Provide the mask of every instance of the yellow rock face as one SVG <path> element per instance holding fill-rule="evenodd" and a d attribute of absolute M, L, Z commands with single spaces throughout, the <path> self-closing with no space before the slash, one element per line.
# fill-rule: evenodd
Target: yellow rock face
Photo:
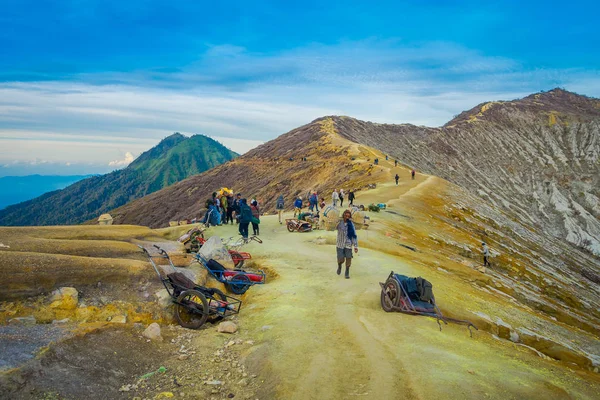
<path fill-rule="evenodd" d="M 69 287 L 63 287 L 59 289 L 52 293 L 50 308 L 61 310 L 73 310 L 77 308 L 78 300 L 78 292 L 75 288 Z"/>

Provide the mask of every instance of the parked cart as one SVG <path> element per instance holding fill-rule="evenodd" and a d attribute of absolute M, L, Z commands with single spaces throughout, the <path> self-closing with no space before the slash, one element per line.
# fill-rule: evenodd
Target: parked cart
<path fill-rule="evenodd" d="M 230 238 L 228 242 L 223 245 L 228 249 L 228 251 L 232 259 L 236 269 L 241 270 L 246 260 L 252 259 L 251 253 L 240 251 L 241 247 L 253 241 L 262 244 L 262 240 L 258 236 L 254 235 L 246 239 L 241 237 L 237 240 L 233 242 L 233 237 Z"/>
<path fill-rule="evenodd" d="M 176 270 L 167 252 L 162 249 L 158 246 L 154 245 L 158 252 L 158 255 L 149 253 L 144 247 L 138 245 L 149 259 L 153 267 L 175 305 L 175 316 L 179 324 L 183 327 L 193 329 L 198 329 L 208 320 L 214 322 L 226 317 L 239 313 L 243 301 L 227 295 L 218 289 L 208 288 L 196 284 L 182 273 Z M 168 260 L 170 268 L 173 272 L 169 273 L 164 276 L 159 270 L 154 258 L 160 258 Z"/>
<path fill-rule="evenodd" d="M 306 221 L 299 220 L 294 218 L 295 219 L 286 219 L 286 226 L 289 232 L 307 232 L 312 231 L 313 228 L 312 224 Z"/>
<path fill-rule="evenodd" d="M 436 319 L 441 331 L 442 327 L 440 321 L 445 323 L 451 322 L 467 326 L 472 336 L 471 328 L 479 329 L 470 321 L 451 318 L 444 316 L 436 303 L 433 295 L 432 286 L 429 282 L 421 278 L 412 278 L 399 274 L 397 274 L 392 271 L 384 283 L 379 283 L 381 287 L 381 304 L 384 311 L 389 312 L 395 311 L 407 314 L 428 316 Z"/>

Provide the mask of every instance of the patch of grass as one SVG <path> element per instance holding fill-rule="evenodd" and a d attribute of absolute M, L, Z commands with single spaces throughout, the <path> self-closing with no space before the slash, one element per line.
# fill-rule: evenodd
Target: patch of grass
<path fill-rule="evenodd" d="M 327 118 L 319 122 L 321 126 L 321 131 L 330 134 L 337 134 L 337 131 L 335 127 L 334 121 L 330 118 Z"/>

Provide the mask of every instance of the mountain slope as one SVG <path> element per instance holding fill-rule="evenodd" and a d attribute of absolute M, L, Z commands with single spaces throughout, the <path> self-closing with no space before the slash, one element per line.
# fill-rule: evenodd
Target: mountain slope
<path fill-rule="evenodd" d="M 51 192 L 29 201 L 8 207 L 0 212 L 0 225 L 43 225 L 74 224 L 96 218 L 101 214 L 135 199 L 154 192 L 188 177 L 202 172 L 232 159 L 238 155 L 217 142 L 203 135 L 195 135 L 189 138 L 177 133 L 164 139 L 155 147 L 144 153 L 126 168 L 111 173 L 82 180 L 62 190 Z"/>
<path fill-rule="evenodd" d="M 336 130 L 347 139 L 372 146 L 423 172 L 439 176 L 459 185 L 519 219 L 526 221 L 539 229 L 600 255 L 600 101 L 557 89 L 549 92 L 536 94 L 514 101 L 485 103 L 461 114 L 441 128 L 429 128 L 410 125 L 389 125 L 366 122 L 344 117 L 332 117 Z"/>
<path fill-rule="evenodd" d="M 294 198 L 299 195 L 306 199 L 306 193 L 310 190 L 317 190 L 329 199 L 333 188 L 361 188 L 374 181 L 376 172 L 367 160 L 374 157 L 372 150 L 344 139 L 335 133 L 332 120 L 327 117 L 293 130 L 248 152 L 239 158 L 130 203 L 110 212 L 117 224 L 136 224 L 158 227 L 167 225 L 170 220 L 191 219 L 203 214 L 205 201 L 209 198 L 212 192 L 224 186 L 233 189 L 249 199 L 258 198 L 264 211 L 274 210 L 276 198 L 283 193 L 289 209 Z"/>
<path fill-rule="evenodd" d="M 190 218 L 202 212 L 204 199 L 218 187 L 229 186 L 249 197 L 259 197 L 265 210 L 272 210 L 276 196 L 283 193 L 288 200 L 311 189 L 330 191 L 336 187 L 359 188 L 368 183 L 369 166 L 351 160 L 349 154 L 364 145 L 377 149 L 422 172 L 439 176 L 455 183 L 537 229 L 568 241 L 600 256 L 600 101 L 556 89 L 513 101 L 484 103 L 462 113 L 440 129 L 407 124 L 395 125 L 366 122 L 347 117 L 326 117 L 294 130 L 257 148 L 235 161 L 141 201 L 119 211 L 118 222 L 160 226 L 166 224 L 169 219 Z"/>

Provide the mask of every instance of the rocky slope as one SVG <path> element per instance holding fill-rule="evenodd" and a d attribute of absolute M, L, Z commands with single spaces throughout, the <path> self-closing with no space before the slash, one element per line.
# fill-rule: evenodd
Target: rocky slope
<path fill-rule="evenodd" d="M 459 185 L 515 218 L 525 222 L 541 232 L 561 238 L 596 255 L 600 254 L 600 101 L 557 89 L 513 101 L 485 103 L 461 114 L 441 128 L 420 127 L 408 124 L 394 125 L 366 122 L 347 117 L 325 117 L 290 132 L 253 150 L 236 160 L 121 208 L 115 211 L 117 222 L 163 227 L 170 219 L 192 218 L 202 213 L 204 200 L 216 189 L 222 186 L 232 187 L 249 198 L 255 197 L 262 201 L 264 210 L 272 210 L 277 195 L 282 194 L 289 200 L 314 188 L 329 195 L 333 188 L 361 188 L 373 180 L 369 174 L 377 171 L 372 165 L 374 157 L 369 157 L 368 146 L 384 152 L 409 167 L 444 178 Z M 356 155 L 367 154 L 363 162 L 356 161 Z"/>
<path fill-rule="evenodd" d="M 461 186 L 517 219 L 531 224 L 538 230 L 566 240 L 599 256 L 600 253 L 600 100 L 577 95 L 558 89 L 536 94 L 514 101 L 485 103 L 461 114 L 441 128 L 431 128 L 408 125 L 390 125 L 367 122 L 345 117 L 332 117 L 335 128 L 342 137 L 377 148 L 420 172 L 437 175 Z"/>
<path fill-rule="evenodd" d="M 61 190 L 47 193 L 37 198 L 8 207 L 0 212 L 0 225 L 10 226 L 55 225 L 80 223 L 87 220 L 96 219 L 99 215 L 133 200 L 154 192 L 190 176 L 200 173 L 229 160 L 238 155 L 214 140 L 202 135 L 195 135 L 189 138 L 177 133 L 162 140 L 158 145 L 141 155 L 126 168 L 111 173 L 82 180 Z"/>

